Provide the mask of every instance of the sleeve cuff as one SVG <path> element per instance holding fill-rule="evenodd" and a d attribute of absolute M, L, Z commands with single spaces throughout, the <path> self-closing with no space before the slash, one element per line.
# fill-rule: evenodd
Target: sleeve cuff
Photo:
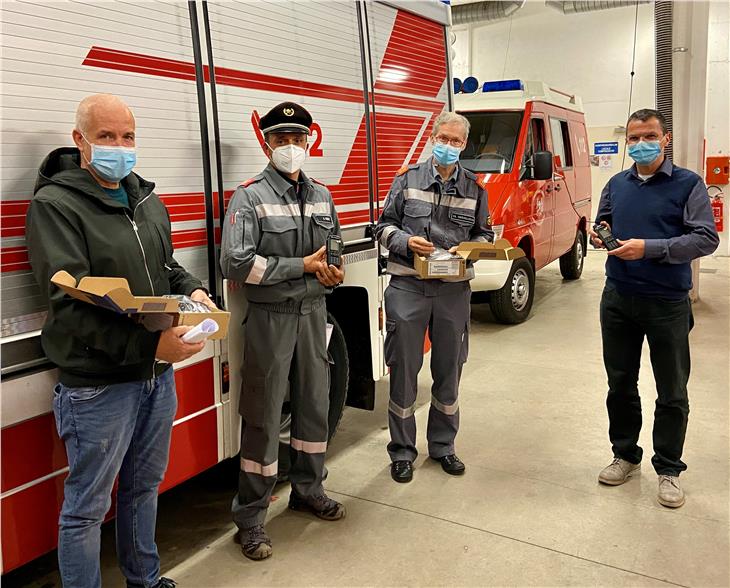
<path fill-rule="evenodd" d="M 304 262 L 303 258 L 289 258 L 287 261 L 287 277 L 290 279 L 294 279 L 303 277 L 304 273 Z"/>
<path fill-rule="evenodd" d="M 196 290 L 200 290 L 204 291 L 210 298 L 210 292 L 208 289 L 201 285 L 194 285 L 185 289 L 185 295 L 187 296 L 191 296 Z"/>
<path fill-rule="evenodd" d="M 667 245 L 667 239 L 645 239 L 644 257 L 647 259 L 656 259 L 665 257 L 665 252 Z"/>

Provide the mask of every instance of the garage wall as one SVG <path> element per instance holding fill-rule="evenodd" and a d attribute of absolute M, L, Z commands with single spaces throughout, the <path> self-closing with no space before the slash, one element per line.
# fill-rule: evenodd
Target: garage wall
<path fill-rule="evenodd" d="M 707 140 L 706 149 L 708 155 L 730 154 L 730 119 L 729 115 L 730 93 L 730 5 L 726 2 L 712 2 L 710 6 L 708 40 L 708 91 L 706 136 Z M 722 186 L 724 193 L 724 208 L 725 228 L 721 235 L 721 241 L 718 254 L 726 256 L 730 255 L 730 220 L 728 216 L 730 212 L 730 186 Z"/>
<path fill-rule="evenodd" d="M 615 132 L 616 127 L 622 127 L 627 117 L 635 12 L 635 7 L 620 8 L 576 15 L 565 15 L 554 9 L 545 7 L 543 1 L 529 1 L 509 20 L 453 28 L 456 38 L 452 48 L 454 53 L 453 72 L 455 77 L 474 75 L 480 80 L 517 79 L 543 80 L 554 87 L 579 94 L 583 99 L 591 148 L 595 141 L 617 141 L 623 150 L 623 131 Z M 655 72 L 653 4 L 639 5 L 634 90 L 632 105 L 634 109 L 655 106 Z M 621 154 L 612 157 L 611 167 L 604 169 L 593 168 L 593 194 L 597 197 L 608 178 L 621 169 Z M 632 161 L 627 157 L 627 167 Z"/>

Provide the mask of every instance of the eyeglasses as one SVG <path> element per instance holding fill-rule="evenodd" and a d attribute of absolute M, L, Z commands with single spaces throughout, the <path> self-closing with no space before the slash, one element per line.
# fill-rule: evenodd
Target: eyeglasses
<path fill-rule="evenodd" d="M 435 142 L 445 145 L 448 144 L 456 148 L 461 147 L 465 144 L 465 141 L 461 139 L 451 139 L 442 135 L 434 137 Z"/>

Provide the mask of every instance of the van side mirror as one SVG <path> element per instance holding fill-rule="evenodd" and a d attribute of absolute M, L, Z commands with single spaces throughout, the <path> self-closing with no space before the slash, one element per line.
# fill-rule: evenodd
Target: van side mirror
<path fill-rule="evenodd" d="M 534 153 L 526 165 L 526 177 L 535 180 L 549 180 L 553 178 L 553 156 L 551 152 L 545 151 L 539 151 Z"/>

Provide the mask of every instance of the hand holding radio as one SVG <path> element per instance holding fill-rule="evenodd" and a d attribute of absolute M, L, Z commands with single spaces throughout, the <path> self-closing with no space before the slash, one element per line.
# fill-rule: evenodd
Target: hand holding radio
<path fill-rule="evenodd" d="M 337 235 L 328 235 L 326 246 L 326 264 L 322 264 L 322 267 L 316 272 L 316 276 L 320 283 L 327 287 L 332 287 L 341 283 L 344 279 L 344 258 L 343 254 L 344 246 L 341 238 Z"/>
<path fill-rule="evenodd" d="M 625 241 L 616 239 L 611 232 L 610 227 L 607 222 L 603 221 L 599 224 L 594 225 L 592 230 L 588 229 L 593 245 L 597 248 L 604 248 L 608 251 L 608 255 L 615 256 L 623 260 L 628 261 L 638 260 L 643 258 L 645 254 L 645 241 L 642 239 L 629 239 Z"/>
<path fill-rule="evenodd" d="M 312 254 L 303 258 L 304 272 L 315 274 L 322 270 L 325 265 L 326 256 L 325 247 L 323 246 Z"/>
<path fill-rule="evenodd" d="M 634 238 L 625 241 L 617 240 L 619 247 L 608 251 L 608 255 L 615 256 L 626 261 L 631 261 L 643 259 L 645 254 L 645 243 L 644 239 L 632 239 Z"/>
<path fill-rule="evenodd" d="M 589 234 L 595 248 L 604 248 L 610 251 L 618 248 L 620 245 L 611 232 L 610 226 L 605 220 L 600 223 L 594 225 L 592 230 L 589 229 Z"/>

